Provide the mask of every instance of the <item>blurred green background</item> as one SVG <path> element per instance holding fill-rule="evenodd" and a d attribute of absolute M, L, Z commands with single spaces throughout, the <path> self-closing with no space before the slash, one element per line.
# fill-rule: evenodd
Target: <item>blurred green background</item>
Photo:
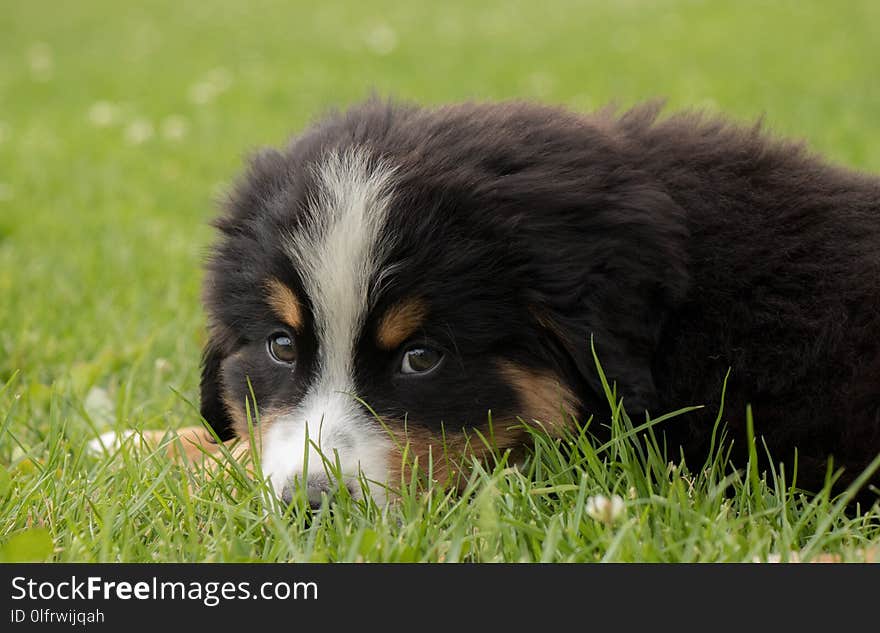
<path fill-rule="evenodd" d="M 812 147 L 849 166 L 880 169 L 880 48 L 880 1 L 571 1 L 319 2 L 163 0 L 138 4 L 103 0 L 0 0 L 0 384 L 21 373 L 0 398 L 0 420 L 18 436 L 39 432 L 52 402 L 73 432 L 89 432 L 77 411 L 88 410 L 92 419 L 147 426 L 193 423 L 193 413 L 172 390 L 195 399 L 203 321 L 199 300 L 200 266 L 212 236 L 208 223 L 218 199 L 249 151 L 262 144 L 279 144 L 325 110 L 375 93 L 428 103 L 468 99 L 533 98 L 588 110 L 614 100 L 623 106 L 648 98 L 665 97 L 671 107 L 697 107 L 751 121 L 763 115 L 771 130 L 806 139 Z"/>

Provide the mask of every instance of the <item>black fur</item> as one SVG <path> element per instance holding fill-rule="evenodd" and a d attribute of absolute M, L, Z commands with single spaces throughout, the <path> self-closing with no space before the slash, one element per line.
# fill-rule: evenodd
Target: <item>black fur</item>
<path fill-rule="evenodd" d="M 387 294 L 377 296 L 365 332 L 395 299 L 416 294 L 429 298 L 432 327 L 423 333 L 454 359 L 434 381 L 403 384 L 376 369 L 395 362 L 395 354 L 377 351 L 362 340 L 358 349 L 358 387 L 378 413 L 416 418 L 424 425 L 478 426 L 488 409 L 519 415 L 517 395 L 486 359 L 506 359 L 528 368 L 555 374 L 580 400 L 580 418 L 606 413 L 590 348 L 592 336 L 607 375 L 617 383 L 631 415 L 646 409 L 656 415 L 694 403 L 708 406 L 666 427 L 667 437 L 698 464 L 704 459 L 726 372 L 730 372 L 724 416 L 740 458 L 744 454 L 746 404 L 752 405 L 757 431 L 778 461 L 799 453 L 799 483 L 811 488 L 821 484 L 829 455 L 845 470 L 843 484 L 857 475 L 880 450 L 880 179 L 832 166 L 797 143 L 772 138 L 758 127 L 743 127 L 690 112 L 660 118 L 657 104 L 642 105 L 620 116 L 607 109 L 587 116 L 528 103 L 466 104 L 427 109 L 372 100 L 318 122 L 283 151 L 263 150 L 236 188 L 218 225 L 223 235 L 208 268 L 205 298 L 214 336 L 206 352 L 202 392 L 202 413 L 223 438 L 230 434 L 231 420 L 220 399 L 224 390 L 241 402 L 243 372 L 252 378 L 259 402 L 294 402 L 310 379 L 310 363 L 304 362 L 289 385 L 258 361 L 274 319 L 257 291 L 268 274 L 302 288 L 281 247 L 279 237 L 298 229 L 314 186 L 310 168 L 329 152 L 359 146 L 396 168 L 388 231 L 398 239 L 390 257 L 404 266 Z M 222 384 L 220 366 L 235 351 L 237 367 Z"/>

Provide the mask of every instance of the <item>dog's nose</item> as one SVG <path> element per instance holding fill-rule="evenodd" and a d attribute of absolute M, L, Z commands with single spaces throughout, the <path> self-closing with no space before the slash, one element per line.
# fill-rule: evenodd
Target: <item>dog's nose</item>
<path fill-rule="evenodd" d="M 336 488 L 326 476 L 309 476 L 306 482 L 306 494 L 309 505 L 312 510 L 320 509 L 324 495 L 331 499 Z M 283 487 L 280 494 L 281 501 L 286 505 L 291 505 L 296 495 L 297 489 L 302 483 L 295 481 L 288 481 Z"/>
<path fill-rule="evenodd" d="M 280 493 L 280 498 L 285 506 L 290 506 L 293 502 L 295 487 L 292 483 L 287 483 L 289 484 L 284 485 Z"/>
<path fill-rule="evenodd" d="M 322 504 L 325 494 L 328 498 L 332 497 L 333 491 L 331 484 L 328 478 L 323 476 L 310 476 L 307 481 L 306 493 L 310 508 L 315 511 L 320 508 Z"/>

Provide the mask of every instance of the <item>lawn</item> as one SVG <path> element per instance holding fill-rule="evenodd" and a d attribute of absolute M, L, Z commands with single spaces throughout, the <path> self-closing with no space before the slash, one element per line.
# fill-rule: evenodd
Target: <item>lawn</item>
<path fill-rule="evenodd" d="M 770 130 L 804 139 L 815 149 L 850 167 L 880 171 L 880 83 L 877 79 L 880 4 L 874 1 L 600 2 L 272 2 L 161 0 L 137 6 L 106 0 L 4 0 L 0 19 L 0 560 L 117 561 L 365 560 L 370 561 L 748 561 L 830 554 L 855 561 L 880 544 L 880 512 L 821 494 L 813 498 L 790 489 L 790 473 L 763 473 L 725 460 L 724 445 L 703 464 L 681 464 L 650 441 L 652 426 L 610 409 L 597 415 L 591 424 L 613 424 L 613 441 L 599 446 L 584 432 L 558 445 L 537 434 L 534 454 L 521 470 L 503 460 L 476 473 L 462 495 L 404 485 L 401 502 L 386 511 L 347 499 L 311 518 L 300 505 L 287 509 L 264 503 L 265 489 L 247 473 L 251 464 L 188 470 L 149 450 L 127 445 L 118 455 L 89 455 L 83 447 L 96 433 L 116 428 L 174 428 L 197 423 L 198 358 L 205 334 L 198 291 L 216 203 L 253 147 L 280 143 L 325 110 L 376 93 L 431 103 L 465 99 L 534 98 L 588 110 L 612 101 L 624 105 L 664 96 L 670 108 L 692 106 L 750 121 L 763 116 Z M 615 517 L 594 508 L 599 495 L 623 500 Z"/>

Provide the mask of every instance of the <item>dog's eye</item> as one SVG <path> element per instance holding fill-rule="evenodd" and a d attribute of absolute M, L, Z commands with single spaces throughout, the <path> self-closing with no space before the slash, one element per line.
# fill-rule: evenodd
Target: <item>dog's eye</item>
<path fill-rule="evenodd" d="M 404 374 L 425 374 L 435 369 L 441 362 L 443 358 L 443 353 L 436 349 L 429 347 L 414 347 L 407 350 L 404 354 L 401 363 L 400 372 Z"/>
<path fill-rule="evenodd" d="M 270 354 L 275 361 L 284 364 L 292 364 L 297 360 L 297 355 L 293 340 L 290 336 L 284 333 L 275 333 L 268 338 L 268 349 Z"/>

